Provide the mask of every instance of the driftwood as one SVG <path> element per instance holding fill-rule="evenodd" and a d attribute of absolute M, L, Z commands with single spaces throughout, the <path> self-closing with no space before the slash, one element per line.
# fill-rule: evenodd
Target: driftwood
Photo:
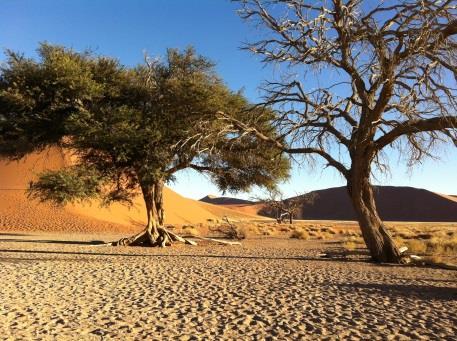
<path fill-rule="evenodd" d="M 170 230 L 166 230 L 168 234 L 174 242 L 175 241 L 176 241 L 191 245 L 192 245 L 194 246 L 198 244 L 196 242 L 186 238 L 184 238 L 174 233 L 169 231 Z"/>
<path fill-rule="evenodd" d="M 215 242 L 220 244 L 229 245 L 243 245 L 239 242 L 233 241 L 229 241 L 212 238 L 204 237 L 194 236 L 192 237 L 198 239 L 203 240 Z"/>

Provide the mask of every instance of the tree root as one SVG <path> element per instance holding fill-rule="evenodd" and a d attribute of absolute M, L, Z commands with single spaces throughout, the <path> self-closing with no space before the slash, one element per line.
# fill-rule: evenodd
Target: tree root
<path fill-rule="evenodd" d="M 182 237 L 162 227 L 157 228 L 158 236 L 153 235 L 148 229 L 146 229 L 137 234 L 133 236 L 121 239 L 117 241 L 105 244 L 105 245 L 116 246 L 140 246 L 161 247 L 170 246 L 174 242 L 180 242 L 191 245 L 198 245 L 195 241 Z"/>
<path fill-rule="evenodd" d="M 133 236 L 121 239 L 117 241 L 99 245 L 97 246 L 139 246 L 160 247 L 171 246 L 171 244 L 175 242 L 179 242 L 195 246 L 197 243 L 190 239 L 182 237 L 162 227 L 157 228 L 158 233 L 158 237 L 153 237 L 147 229 L 144 230 L 137 234 Z M 192 238 L 208 241 L 214 242 L 219 244 L 228 245 L 241 245 L 241 242 L 222 240 L 218 239 L 195 236 Z"/>

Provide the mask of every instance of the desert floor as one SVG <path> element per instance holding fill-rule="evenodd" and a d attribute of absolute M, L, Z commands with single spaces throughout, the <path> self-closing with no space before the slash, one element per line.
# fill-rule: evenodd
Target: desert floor
<path fill-rule="evenodd" d="M 457 333 L 457 272 L 450 270 L 401 266 L 380 266 L 369 263 L 363 254 L 345 260 L 319 258 L 319 253 L 332 247 L 332 241 L 308 241 L 277 238 L 248 239 L 240 246 L 201 245 L 197 246 L 178 245 L 164 249 L 133 247 L 112 247 L 87 245 L 94 240 L 110 241 L 120 236 L 76 234 L 15 233 L 11 231 L 0 233 L 0 340 L 59 340 L 200 339 L 230 339 L 234 340 L 257 339 L 428 339 L 455 340 Z"/>

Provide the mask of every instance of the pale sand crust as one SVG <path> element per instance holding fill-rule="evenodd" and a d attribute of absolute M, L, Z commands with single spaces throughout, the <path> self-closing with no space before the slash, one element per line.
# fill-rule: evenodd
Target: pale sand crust
<path fill-rule="evenodd" d="M 439 269 L 398 266 L 379 266 L 366 262 L 362 255 L 346 261 L 323 259 L 317 255 L 333 244 L 286 239 L 255 239 L 244 241 L 242 247 L 203 245 L 194 247 L 178 245 L 165 249 L 130 247 L 123 248 L 87 246 L 68 242 L 117 239 L 120 235 L 67 235 L 6 233 L 0 232 L 0 340 L 107 340 L 218 339 L 243 340 L 356 339 L 375 340 L 395 339 L 452 340 L 457 334 L 457 272 Z"/>

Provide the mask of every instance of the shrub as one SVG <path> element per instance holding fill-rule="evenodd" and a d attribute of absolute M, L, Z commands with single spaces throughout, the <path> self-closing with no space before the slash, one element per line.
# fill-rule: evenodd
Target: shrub
<path fill-rule="evenodd" d="M 305 231 L 304 230 L 298 231 L 297 230 L 291 233 L 290 238 L 305 240 L 309 239 L 310 235 Z"/>
<path fill-rule="evenodd" d="M 245 228 L 243 227 L 237 226 L 231 223 L 230 224 L 222 225 L 209 229 L 213 232 L 217 232 L 223 235 L 224 238 L 229 239 L 234 239 L 241 240 L 246 238 L 247 236 L 247 232 Z"/>
<path fill-rule="evenodd" d="M 356 249 L 357 245 L 354 241 L 350 240 L 343 242 L 343 247 L 346 249 L 351 251 Z"/>
<path fill-rule="evenodd" d="M 412 253 L 417 253 L 422 254 L 426 252 L 427 250 L 427 244 L 424 243 L 424 242 L 417 240 L 409 240 L 407 243 L 408 248 L 411 254 Z"/>

